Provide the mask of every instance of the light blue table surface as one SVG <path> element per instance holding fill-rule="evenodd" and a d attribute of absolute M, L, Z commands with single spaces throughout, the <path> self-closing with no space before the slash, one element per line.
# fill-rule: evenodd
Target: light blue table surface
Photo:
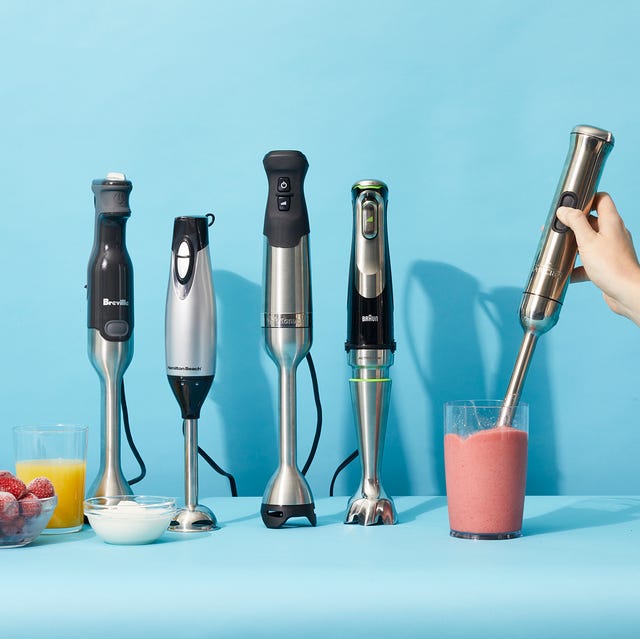
<path fill-rule="evenodd" d="M 527 497 L 523 538 L 506 541 L 469 541 L 450 538 L 444 497 L 396 497 L 400 523 L 393 527 L 363 527 L 342 525 L 346 498 L 326 498 L 317 501 L 318 526 L 267 530 L 258 515 L 260 498 L 221 498 L 204 500 L 215 512 L 222 526 L 216 532 L 191 535 L 165 533 L 159 542 L 146 546 L 111 546 L 102 542 L 89 528 L 72 535 L 43 536 L 25 548 L 0 550 L 0 635 L 1 639 L 136 637 L 337 637 L 529 638 L 640 637 L 640 497 Z"/>

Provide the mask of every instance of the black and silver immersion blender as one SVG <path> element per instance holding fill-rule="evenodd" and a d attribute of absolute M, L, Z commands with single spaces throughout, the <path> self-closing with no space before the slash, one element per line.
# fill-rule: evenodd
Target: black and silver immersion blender
<path fill-rule="evenodd" d="M 585 214 L 589 214 L 605 161 L 614 144 L 612 132 L 589 126 L 576 126 L 571 133 L 571 143 L 560 181 L 545 225 L 520 307 L 520 322 L 524 330 L 524 336 L 508 386 L 497 425 L 506 426 L 511 424 L 513 410 L 517 405 L 538 337 L 552 328 L 557 323 L 564 298 L 577 255 L 577 244 L 573 232 L 558 220 L 555 212 L 561 205 L 581 209 Z"/>
<path fill-rule="evenodd" d="M 348 336 L 345 346 L 352 371 L 350 386 L 362 468 L 361 484 L 348 504 L 345 522 L 366 525 L 396 523 L 397 517 L 393 501 L 384 491 L 380 478 L 391 386 L 389 371 L 394 359 L 395 347 L 393 324 L 393 294 L 386 219 L 388 188 L 383 182 L 372 180 L 359 181 L 352 187 L 353 215 L 354 219 L 348 294 Z"/>
<path fill-rule="evenodd" d="M 95 237 L 88 267 L 87 293 L 88 299 L 88 349 L 91 362 L 100 377 L 101 385 L 101 448 L 99 473 L 87 492 L 88 497 L 132 494 L 131 489 L 122 472 L 120 454 L 121 432 L 120 427 L 122 378 L 133 356 L 133 272 L 132 263 L 126 247 L 125 238 L 126 223 L 131 213 L 128 200 L 133 184 L 123 174 L 114 172 L 101 179 L 92 181 L 95 207 Z"/>
<path fill-rule="evenodd" d="M 312 338 L 311 297 L 309 251 L 309 220 L 302 185 L 308 168 L 307 158 L 300 151 L 272 151 L 265 156 L 263 163 L 268 177 L 269 191 L 264 222 L 265 248 L 264 277 L 264 305 L 263 324 L 266 349 L 279 370 L 279 427 L 280 433 L 279 466 L 266 487 L 261 508 L 262 520 L 268 528 L 279 528 L 291 517 L 306 517 L 312 525 L 316 524 L 313 498 L 306 480 L 297 467 L 296 372 L 298 365 L 310 350 Z"/>
<path fill-rule="evenodd" d="M 175 218 L 173 232 L 170 273 L 166 303 L 165 334 L 166 365 L 168 380 L 181 409 L 184 430 L 185 505 L 170 524 L 170 531 L 193 532 L 210 530 L 216 527 L 216 518 L 210 509 L 198 503 L 198 423 L 201 409 L 213 382 L 216 362 L 216 311 L 209 250 L 208 225 L 213 216 L 184 217 Z"/>

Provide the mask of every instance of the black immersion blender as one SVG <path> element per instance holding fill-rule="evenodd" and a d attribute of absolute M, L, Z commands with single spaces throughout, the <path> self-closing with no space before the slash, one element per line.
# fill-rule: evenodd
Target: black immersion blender
<path fill-rule="evenodd" d="M 309 251 L 309 222 L 302 184 L 308 168 L 307 158 L 300 151 L 272 151 L 265 156 L 263 163 L 268 177 L 269 191 L 264 222 L 265 248 L 264 277 L 264 305 L 263 324 L 266 349 L 279 370 L 279 421 L 280 431 L 279 466 L 267 485 L 262 501 L 261 512 L 263 521 L 268 528 L 279 528 L 291 517 L 306 517 L 312 525 L 316 524 L 313 498 L 306 480 L 298 468 L 297 461 L 296 369 L 309 350 L 312 342 L 311 297 Z"/>
<path fill-rule="evenodd" d="M 555 212 L 561 205 L 581 209 L 587 216 L 590 211 L 605 161 L 614 144 L 612 132 L 585 125 L 575 127 L 571 133 L 571 143 L 564 167 L 541 238 L 520 307 L 520 322 L 525 332 L 506 393 L 498 422 L 498 426 L 510 426 L 512 419 L 512 414 L 518 402 L 538 337 L 552 328 L 557 323 L 564 298 L 577 255 L 577 244 L 573 232 L 558 220 Z"/>
<path fill-rule="evenodd" d="M 166 365 L 168 380 L 181 409 L 184 428 L 185 484 L 185 507 L 180 510 L 170 525 L 168 529 L 183 532 L 194 532 L 210 530 L 216 528 L 216 518 L 210 509 L 198 503 L 198 438 L 197 431 L 201 408 L 206 398 L 214 378 L 216 361 L 216 311 L 209 250 L 208 224 L 214 220 L 212 215 L 205 217 L 179 217 L 174 220 L 170 273 L 166 304 L 165 335 Z"/>
<path fill-rule="evenodd" d="M 393 295 L 386 218 L 388 188 L 382 181 L 365 180 L 356 183 L 352 188 L 353 211 L 354 219 L 348 294 L 348 336 L 345 346 L 352 371 L 350 386 L 362 468 L 361 484 L 348 504 L 345 522 L 366 525 L 396 523 L 397 517 L 393 501 L 384 491 L 379 477 L 382 460 L 391 386 L 389 371 L 394 359 L 395 347 L 393 324 Z"/>
<path fill-rule="evenodd" d="M 88 304 L 88 349 L 91 362 L 100 377 L 101 385 L 101 448 L 99 472 L 87 493 L 87 497 L 123 495 L 132 494 L 131 489 L 121 470 L 120 448 L 121 438 L 120 426 L 122 378 L 133 356 L 133 272 L 132 263 L 125 244 L 125 226 L 130 214 L 129 200 L 132 184 L 123 174 L 112 172 L 105 179 L 93 180 L 92 185 L 96 214 L 94 243 L 89 261 L 87 286 Z"/>

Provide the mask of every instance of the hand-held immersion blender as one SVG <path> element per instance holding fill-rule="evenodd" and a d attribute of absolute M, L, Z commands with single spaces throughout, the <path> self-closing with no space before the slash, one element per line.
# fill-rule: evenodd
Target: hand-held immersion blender
<path fill-rule="evenodd" d="M 296 369 L 309 350 L 312 342 L 311 298 L 309 248 L 309 220 L 302 185 L 309 165 L 306 158 L 300 151 L 272 151 L 265 156 L 263 163 L 268 178 L 269 190 L 264 223 L 265 247 L 264 278 L 264 305 L 263 324 L 266 349 L 279 370 L 279 427 L 280 433 L 279 466 L 267 485 L 262 501 L 261 514 L 264 524 L 270 528 L 279 528 L 291 517 L 306 517 L 312 525 L 316 524 L 313 498 L 306 480 L 297 467 Z"/>
<path fill-rule="evenodd" d="M 571 143 L 562 174 L 543 232 L 520 307 L 520 322 L 525 332 L 505 396 L 498 423 L 503 426 L 510 426 L 512 413 L 518 402 L 538 337 L 552 328 L 557 323 L 564 298 L 577 255 L 577 244 L 573 232 L 558 220 L 555 212 L 561 205 L 580 209 L 588 216 L 605 162 L 614 144 L 612 132 L 589 126 L 576 126 L 571 133 Z"/>
<path fill-rule="evenodd" d="M 211 387 L 215 375 L 216 355 L 216 311 L 209 250 L 208 224 L 214 220 L 211 215 L 206 217 L 177 217 L 174 222 L 171 257 L 171 263 L 166 305 L 165 334 L 166 365 L 168 380 L 181 409 L 184 431 L 185 485 L 185 508 L 180 510 L 170 525 L 170 531 L 193 532 L 210 530 L 216 528 L 216 518 L 210 509 L 198 503 L 198 438 L 197 431 L 201 408 Z"/>
<path fill-rule="evenodd" d="M 92 184 L 95 206 L 95 230 L 94 243 L 88 265 L 87 294 L 88 298 L 88 349 L 91 362 L 100 377 L 101 385 L 101 448 L 99 473 L 88 491 L 87 497 L 132 494 L 131 489 L 121 470 L 120 451 L 121 436 L 120 419 L 122 405 L 121 390 L 122 378 L 133 356 L 133 272 L 132 263 L 125 244 L 125 226 L 130 215 L 129 198 L 133 184 L 121 173 L 109 173 L 105 179 L 94 180 Z"/>
<path fill-rule="evenodd" d="M 385 493 L 379 477 L 382 460 L 391 386 L 389 371 L 394 359 L 395 347 L 393 324 L 393 295 L 386 218 L 388 188 L 383 182 L 371 180 L 356 182 L 352 189 L 353 211 L 354 219 L 348 294 L 348 336 L 345 346 L 352 371 L 350 387 L 362 467 L 361 485 L 348 504 L 345 522 L 366 525 L 396 523 L 397 517 L 393 500 Z"/>

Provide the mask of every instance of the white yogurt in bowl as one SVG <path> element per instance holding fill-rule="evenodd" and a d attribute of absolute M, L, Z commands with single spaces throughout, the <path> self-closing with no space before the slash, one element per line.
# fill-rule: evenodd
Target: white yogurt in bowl
<path fill-rule="evenodd" d="M 177 510 L 175 498 L 135 495 L 96 497 L 85 500 L 84 505 L 84 511 L 92 528 L 106 543 L 124 545 L 135 545 L 152 543 L 158 539 L 168 527 Z"/>

